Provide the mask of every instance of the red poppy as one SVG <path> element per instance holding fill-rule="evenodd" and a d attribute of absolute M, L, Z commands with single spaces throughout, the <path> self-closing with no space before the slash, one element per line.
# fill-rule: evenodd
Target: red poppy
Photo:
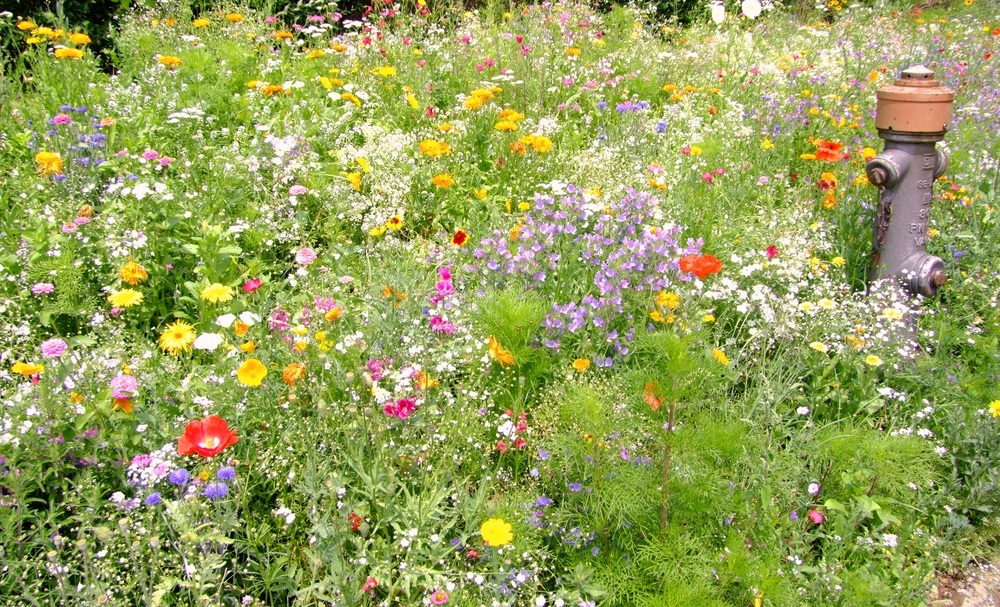
<path fill-rule="evenodd" d="M 460 247 L 465 244 L 468 238 L 468 234 L 464 231 L 458 228 L 454 234 L 451 241 L 455 245 Z"/>
<path fill-rule="evenodd" d="M 823 161 L 836 162 L 846 157 L 840 150 L 842 148 L 842 144 L 825 140 L 816 141 L 817 151 L 815 155 L 817 160 Z"/>
<path fill-rule="evenodd" d="M 723 267 L 722 262 L 712 255 L 688 255 L 680 258 L 680 268 L 682 272 L 689 273 L 693 273 L 699 278 L 703 280 L 709 276 L 717 273 L 721 271 Z"/>
<path fill-rule="evenodd" d="M 196 454 L 209 458 L 214 457 L 230 446 L 238 442 L 238 437 L 228 426 L 227 422 L 217 415 L 212 415 L 200 420 L 194 420 L 188 423 L 183 435 L 178 440 L 178 454 L 182 456 Z"/>

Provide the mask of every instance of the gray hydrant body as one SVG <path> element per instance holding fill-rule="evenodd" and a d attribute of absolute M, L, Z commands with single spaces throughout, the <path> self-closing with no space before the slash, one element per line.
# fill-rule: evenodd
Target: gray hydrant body
<path fill-rule="evenodd" d="M 954 94 L 933 79 L 933 72 L 921 66 L 914 66 L 903 72 L 900 79 L 877 91 L 876 127 L 880 137 L 886 141 L 884 151 L 867 163 L 866 170 L 869 181 L 880 189 L 873 235 L 873 254 L 868 283 L 885 278 L 894 278 L 912 295 L 933 296 L 946 280 L 944 264 L 940 258 L 927 253 L 925 249 L 934 181 L 943 174 L 947 166 L 947 156 L 934 145 L 943 139 L 950 125 Z"/>

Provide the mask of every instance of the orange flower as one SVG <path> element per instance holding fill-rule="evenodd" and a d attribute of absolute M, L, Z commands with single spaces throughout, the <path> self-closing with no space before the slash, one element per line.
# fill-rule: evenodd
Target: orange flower
<path fill-rule="evenodd" d="M 225 420 L 218 416 L 212 415 L 200 420 L 194 420 L 188 423 L 183 434 L 178 440 L 178 454 L 182 456 L 196 454 L 207 458 L 211 458 L 220 453 L 228 447 L 238 442 L 238 437 L 228 426 Z"/>
<path fill-rule="evenodd" d="M 681 258 L 680 263 L 680 271 L 687 273 L 694 273 L 698 278 L 703 280 L 709 276 L 722 271 L 723 265 L 721 261 L 711 255 L 688 255 Z"/>
<path fill-rule="evenodd" d="M 253 387 L 260 386 L 264 378 L 268 373 L 267 367 L 260 361 L 254 358 L 250 358 L 243 362 L 238 369 L 237 374 L 237 378 L 242 384 Z"/>
<path fill-rule="evenodd" d="M 284 369 L 282 373 L 282 380 L 290 387 L 294 387 L 296 382 L 305 377 L 305 365 L 301 363 L 289 363 Z"/>
<path fill-rule="evenodd" d="M 579 373 L 583 373 L 590 368 L 591 364 L 590 360 L 586 358 L 579 358 L 574 360 L 571 366 Z"/>
<path fill-rule="evenodd" d="M 426 375 L 423 371 L 418 371 L 415 377 L 415 381 L 418 388 L 423 391 L 440 385 L 439 381 Z"/>
<path fill-rule="evenodd" d="M 515 360 L 511 352 L 507 350 L 498 342 L 494 336 L 488 336 L 489 348 L 489 354 L 503 367 L 515 364 Z"/>
<path fill-rule="evenodd" d="M 649 406 L 652 411 L 658 411 L 662 404 L 663 400 L 664 399 L 657 394 L 658 387 L 656 382 L 649 382 L 644 387 L 642 397 L 645 403 Z"/>
<path fill-rule="evenodd" d="M 838 161 L 844 158 L 844 154 L 841 152 L 842 144 L 825 140 L 816 141 L 817 150 L 815 156 L 815 160 L 834 162 Z"/>
<path fill-rule="evenodd" d="M 112 410 L 113 413 L 116 410 L 120 410 L 127 414 L 133 414 L 133 404 L 130 398 L 120 398 L 116 397 L 112 399 L 114 403 Z"/>

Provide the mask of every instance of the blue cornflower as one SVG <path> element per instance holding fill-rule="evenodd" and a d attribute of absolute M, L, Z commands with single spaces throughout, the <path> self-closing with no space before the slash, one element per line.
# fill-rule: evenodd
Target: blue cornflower
<path fill-rule="evenodd" d="M 161 496 L 159 492 L 153 492 L 146 497 L 144 501 L 145 505 L 154 506 L 161 502 Z"/>
<path fill-rule="evenodd" d="M 222 468 L 217 472 L 216 476 L 219 480 L 224 481 L 229 481 L 235 478 L 236 474 L 235 469 L 231 466 L 227 466 Z"/>
<path fill-rule="evenodd" d="M 170 472 L 168 479 L 171 484 L 178 486 L 182 486 L 187 483 L 190 478 L 190 474 L 185 468 L 177 468 Z"/>
<path fill-rule="evenodd" d="M 213 481 L 206 485 L 203 492 L 206 497 L 213 500 L 223 498 L 228 494 L 229 488 L 226 483 L 219 481 Z"/>
<path fill-rule="evenodd" d="M 537 499 L 536 504 L 539 507 L 545 507 L 549 506 L 552 502 L 552 500 L 546 496 L 542 495 Z"/>

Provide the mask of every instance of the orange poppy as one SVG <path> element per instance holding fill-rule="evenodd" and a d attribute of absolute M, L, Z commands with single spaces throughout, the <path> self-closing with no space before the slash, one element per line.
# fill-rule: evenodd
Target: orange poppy
<path fill-rule="evenodd" d="M 196 454 L 207 458 L 211 458 L 220 453 L 229 446 L 238 443 L 238 437 L 228 426 L 227 422 L 217 415 L 212 415 L 200 420 L 193 420 L 189 422 L 178 442 L 178 454 L 182 456 Z"/>
<path fill-rule="evenodd" d="M 704 280 L 709 276 L 722 271 L 723 265 L 721 261 L 711 255 L 688 255 L 681 258 L 680 263 L 680 271 L 687 273 L 693 273 L 700 279 Z"/>

